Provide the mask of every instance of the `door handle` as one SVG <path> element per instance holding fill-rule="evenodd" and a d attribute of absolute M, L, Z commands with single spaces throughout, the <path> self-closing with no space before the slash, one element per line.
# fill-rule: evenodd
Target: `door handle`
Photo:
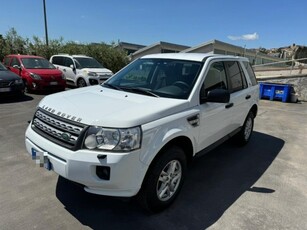
<path fill-rule="evenodd" d="M 226 105 L 225 106 L 226 109 L 230 108 L 235 104 L 232 103 L 230 103 Z"/>
<path fill-rule="evenodd" d="M 247 100 L 251 98 L 251 95 L 248 95 L 244 98 Z"/>

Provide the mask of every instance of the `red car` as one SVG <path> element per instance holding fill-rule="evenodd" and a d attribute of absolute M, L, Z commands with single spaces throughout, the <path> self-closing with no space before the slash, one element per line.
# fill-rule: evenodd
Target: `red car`
<path fill-rule="evenodd" d="M 46 59 L 38 56 L 13 54 L 14 55 L 8 55 L 4 58 L 3 62 L 6 67 L 13 72 L 19 75 L 23 80 L 27 91 L 38 90 L 55 90 L 60 91 L 65 90 L 66 85 L 66 81 L 64 76 L 60 70 L 56 69 L 57 68 Z"/>

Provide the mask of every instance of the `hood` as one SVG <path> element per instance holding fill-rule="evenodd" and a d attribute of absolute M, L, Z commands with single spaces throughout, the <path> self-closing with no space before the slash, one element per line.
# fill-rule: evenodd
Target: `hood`
<path fill-rule="evenodd" d="M 8 70 L 0 70 L 0 81 L 4 80 L 7 81 L 16 80 L 21 78 L 16 74 Z"/>
<path fill-rule="evenodd" d="M 56 76 L 61 76 L 62 74 L 62 72 L 60 70 L 56 69 L 26 69 L 28 72 L 37 74 L 41 76 L 47 76 L 51 75 Z"/>
<path fill-rule="evenodd" d="M 54 94 L 47 96 L 40 102 L 39 107 L 52 112 L 68 119 L 72 117 L 83 124 L 118 128 L 128 128 L 144 124 L 179 112 L 185 110 L 188 106 L 188 101 L 184 100 L 163 98 L 159 98 L 137 94 L 110 89 L 98 85 L 83 88 L 70 90 L 63 92 Z"/>

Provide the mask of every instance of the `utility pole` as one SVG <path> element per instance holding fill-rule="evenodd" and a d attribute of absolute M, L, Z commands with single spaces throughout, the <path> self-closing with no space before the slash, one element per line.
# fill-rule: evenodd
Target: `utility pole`
<path fill-rule="evenodd" d="M 47 23 L 46 8 L 45 0 L 43 0 L 43 4 L 44 14 L 44 19 L 45 27 L 45 31 L 46 45 L 48 49 L 49 44 L 48 40 L 48 36 Z"/>

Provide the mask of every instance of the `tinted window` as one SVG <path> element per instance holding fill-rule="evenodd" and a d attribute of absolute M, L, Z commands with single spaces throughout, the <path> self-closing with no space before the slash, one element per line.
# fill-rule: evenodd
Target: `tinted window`
<path fill-rule="evenodd" d="M 230 88 L 231 92 L 234 92 L 243 89 L 246 84 L 244 84 L 243 75 L 242 77 L 241 70 L 238 63 L 235 61 L 228 61 L 224 63 L 226 64 L 225 65 L 228 70 L 228 75 L 230 84 Z"/>
<path fill-rule="evenodd" d="M 225 69 L 223 62 L 216 62 L 211 65 L 207 74 L 205 78 L 204 84 L 204 88 L 206 92 L 215 89 L 228 89 L 228 87 Z"/>
<path fill-rule="evenodd" d="M 110 84 L 114 88 L 140 93 L 141 90 L 149 92 L 161 97 L 184 99 L 188 98 L 203 65 L 203 62 L 197 62 L 180 60 L 166 59 L 139 59 L 131 64 L 115 75 L 107 82 L 106 87 Z"/>
<path fill-rule="evenodd" d="M 58 65 L 64 65 L 63 61 L 63 57 L 58 56 L 54 56 L 52 59 L 52 63 Z"/>
<path fill-rule="evenodd" d="M 77 57 L 75 58 L 74 58 L 78 64 L 79 67 L 82 68 L 104 68 L 102 64 L 97 61 L 96 59 L 92 58 L 85 58 Z"/>
<path fill-rule="evenodd" d="M 247 71 L 249 76 L 250 76 L 250 78 L 252 85 L 256 85 L 258 84 L 256 78 L 255 74 L 252 68 L 250 63 L 248 62 L 243 62 L 244 66 L 245 67 Z"/>
<path fill-rule="evenodd" d="M 0 70 L 7 70 L 5 66 L 1 64 L 1 61 L 0 63 Z"/>
<path fill-rule="evenodd" d="M 5 66 L 9 66 L 10 60 L 12 60 L 8 57 L 7 56 L 4 60 L 4 62 L 3 62 Z"/>
<path fill-rule="evenodd" d="M 67 57 L 63 57 L 64 59 L 64 66 L 71 67 L 69 66 L 73 65 L 73 60 L 72 59 Z"/>
<path fill-rule="evenodd" d="M 30 69 L 55 69 L 55 68 L 48 60 L 41 58 L 23 58 L 21 59 L 25 68 Z"/>
<path fill-rule="evenodd" d="M 13 58 L 11 63 L 10 66 L 12 66 L 16 65 L 20 66 L 20 63 L 18 59 L 17 58 Z"/>

